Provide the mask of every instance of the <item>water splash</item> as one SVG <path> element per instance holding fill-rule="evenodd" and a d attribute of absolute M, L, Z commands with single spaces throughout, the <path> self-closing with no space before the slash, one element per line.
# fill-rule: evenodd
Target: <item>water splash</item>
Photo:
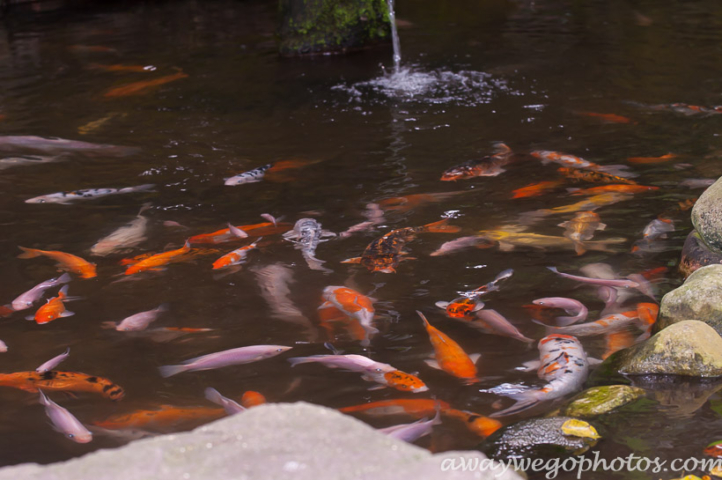
<path fill-rule="evenodd" d="M 400 42 L 397 29 L 395 17 L 394 4 L 394 0 L 387 0 L 387 3 L 389 11 L 389 16 L 391 27 L 393 50 L 394 74 L 398 74 L 400 69 L 401 56 L 400 47 Z"/>

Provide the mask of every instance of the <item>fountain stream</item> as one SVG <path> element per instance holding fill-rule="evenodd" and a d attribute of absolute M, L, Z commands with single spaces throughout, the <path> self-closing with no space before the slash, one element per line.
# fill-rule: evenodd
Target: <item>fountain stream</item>
<path fill-rule="evenodd" d="M 394 4 L 394 0 L 387 0 L 388 7 L 389 11 L 389 16 L 391 27 L 393 49 L 394 75 L 399 73 L 401 59 L 400 44 L 396 23 L 395 17 Z"/>

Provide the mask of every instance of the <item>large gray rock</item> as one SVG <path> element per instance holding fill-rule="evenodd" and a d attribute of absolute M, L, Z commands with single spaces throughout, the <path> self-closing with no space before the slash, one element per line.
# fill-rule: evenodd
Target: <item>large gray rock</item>
<path fill-rule="evenodd" d="M 330 409 L 303 403 L 258 406 L 246 412 L 205 425 L 191 432 L 163 436 L 137 441 L 115 450 L 102 450 L 66 462 L 44 466 L 28 464 L 0 469 L 0 480 L 215 480 L 222 479 L 245 480 L 283 479 L 304 480 L 395 480 L 403 478 L 445 479 L 484 479 L 521 480 L 517 474 L 502 469 L 466 471 L 448 469 L 452 461 L 458 462 L 459 458 L 485 460 L 484 456 L 476 452 L 450 452 L 434 455 L 424 449 L 389 438 L 360 421 Z"/>
<path fill-rule="evenodd" d="M 699 233 L 706 244 L 714 253 L 722 253 L 722 178 L 712 185 L 700 196 L 692 210 L 692 222 L 695 228 Z"/>
<path fill-rule="evenodd" d="M 658 331 L 678 322 L 691 319 L 700 320 L 714 328 L 722 336 L 722 265 L 710 265 L 700 268 L 692 273 L 682 286 L 669 292 L 662 298 L 657 326 Z"/>
<path fill-rule="evenodd" d="M 616 353 L 606 360 L 605 364 L 614 364 L 619 373 L 627 375 L 649 375 L 654 374 L 692 376 L 697 377 L 717 377 L 722 376 L 722 339 L 713 328 L 702 322 L 694 320 L 685 320 L 670 326 L 659 332 L 643 343 L 631 347 Z M 604 363 L 600 368 L 605 369 Z"/>

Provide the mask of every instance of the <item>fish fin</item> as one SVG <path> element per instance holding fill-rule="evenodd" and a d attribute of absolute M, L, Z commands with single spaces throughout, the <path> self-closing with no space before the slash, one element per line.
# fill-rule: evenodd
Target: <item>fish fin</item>
<path fill-rule="evenodd" d="M 527 398 L 529 392 L 524 392 L 516 395 L 509 395 L 510 398 L 518 399 L 515 404 L 508 408 L 489 415 L 490 418 L 494 418 L 513 415 L 521 412 L 533 407 L 541 401 L 534 396 Z"/>
<path fill-rule="evenodd" d="M 54 280 L 54 283 L 59 284 L 64 284 L 69 282 L 73 279 L 72 278 L 68 273 L 64 273 L 64 274 Z"/>
<path fill-rule="evenodd" d="M 603 361 L 603 360 L 591 357 L 587 357 L 587 361 L 589 365 L 598 365 L 602 363 Z"/>
<path fill-rule="evenodd" d="M 234 226 L 229 222 L 227 224 L 229 228 L 229 232 L 236 237 L 241 238 L 248 238 L 249 235 L 246 232 L 239 228 Z"/>
<path fill-rule="evenodd" d="M 441 368 L 437 360 L 433 359 L 428 359 L 423 361 L 425 363 L 432 368 L 439 370 L 441 370 Z"/>
<path fill-rule="evenodd" d="M 471 311 L 473 312 L 477 312 L 481 310 L 485 307 L 485 303 L 480 301 L 479 300 Z"/>
<path fill-rule="evenodd" d="M 567 225 L 569 225 L 569 221 L 564 221 L 566 222 L 563 222 L 557 225 L 559 227 L 566 228 Z"/>
<path fill-rule="evenodd" d="M 447 308 L 450 303 L 451 302 L 441 301 L 437 301 L 435 304 L 438 308 L 445 309 Z"/>
<path fill-rule="evenodd" d="M 318 307 L 318 310 L 335 307 L 333 306 L 335 305 L 328 301 L 325 301 L 322 305 Z"/>
<path fill-rule="evenodd" d="M 516 247 L 512 244 L 504 242 L 499 242 L 499 250 L 502 251 L 506 252 L 513 251 L 515 248 Z"/>
<path fill-rule="evenodd" d="M 340 262 L 340 263 L 349 264 L 360 264 L 361 262 L 361 258 L 363 257 L 353 257 L 348 259 L 347 259 Z"/>
<path fill-rule="evenodd" d="M 439 221 L 424 225 L 423 228 L 425 232 L 436 233 L 458 233 L 461 229 L 460 227 L 448 225 L 449 218 L 445 218 Z"/>
<path fill-rule="evenodd" d="M 106 321 L 101 324 L 101 328 L 106 329 L 116 329 L 118 323 L 110 321 Z"/>
<path fill-rule="evenodd" d="M 322 237 L 336 237 L 337 235 L 336 233 L 326 230 L 321 230 L 320 234 L 321 234 Z"/>
<path fill-rule="evenodd" d="M 25 320 L 31 321 L 34 321 L 35 319 L 34 315 L 30 315 L 25 317 L 24 316 Z"/>
<path fill-rule="evenodd" d="M 530 361 L 524 362 L 522 367 L 517 368 L 517 370 L 528 372 L 534 371 L 538 369 L 541 365 L 541 361 L 539 360 L 532 360 Z"/>
<path fill-rule="evenodd" d="M 72 311 L 64 310 L 60 315 L 60 317 L 67 317 L 75 315 L 75 312 L 70 312 Z"/>
<path fill-rule="evenodd" d="M 556 326 L 563 327 L 569 326 L 574 324 L 581 320 L 579 317 L 575 316 L 562 316 L 554 318 Z"/>
<path fill-rule="evenodd" d="M 163 366 L 159 367 L 160 374 L 163 378 L 167 378 L 183 372 L 187 370 L 187 365 L 169 365 L 167 366 Z"/>
<path fill-rule="evenodd" d="M 42 255 L 42 253 L 40 253 L 40 250 L 32 249 L 27 248 L 19 246 L 18 248 L 20 248 L 24 253 L 20 254 L 17 258 L 25 259 L 30 258 L 34 258 Z"/>
<path fill-rule="evenodd" d="M 602 231 L 606 229 L 607 225 L 603 223 L 600 223 L 596 230 L 598 230 Z"/>
<path fill-rule="evenodd" d="M 575 242 L 574 244 L 575 252 L 576 252 L 579 257 L 587 252 L 587 250 L 584 245 L 580 242 Z"/>
<path fill-rule="evenodd" d="M 493 150 L 496 155 L 503 154 L 511 154 L 513 153 L 510 147 L 505 144 L 506 143 L 500 142 L 498 142 L 493 145 Z"/>
<path fill-rule="evenodd" d="M 388 388 L 384 385 L 379 384 L 368 388 L 368 391 L 372 391 L 381 390 L 386 388 Z"/>
<path fill-rule="evenodd" d="M 472 354 L 468 356 L 475 365 L 479 360 L 480 359 L 482 354 L 480 353 L 475 353 L 477 354 Z"/>
<path fill-rule="evenodd" d="M 215 404 L 223 405 L 223 398 L 221 394 L 215 389 L 211 387 L 209 387 L 204 390 L 204 395 L 206 399 Z"/>

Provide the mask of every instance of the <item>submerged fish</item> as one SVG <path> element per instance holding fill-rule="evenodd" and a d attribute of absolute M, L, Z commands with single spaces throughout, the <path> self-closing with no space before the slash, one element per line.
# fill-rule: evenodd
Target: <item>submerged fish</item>
<path fill-rule="evenodd" d="M 148 222 L 147 218 L 142 216 L 143 212 L 150 208 L 150 204 L 145 204 L 138 213 L 136 219 L 125 225 L 119 228 L 107 236 L 99 240 L 96 244 L 91 247 L 91 254 L 95 256 L 105 256 L 113 253 L 117 253 L 135 247 L 147 239 L 145 236 Z"/>
<path fill-rule="evenodd" d="M 459 228 L 448 225 L 448 218 L 419 227 L 410 227 L 393 230 L 382 237 L 374 241 L 366 247 L 361 257 L 357 257 L 347 260 L 341 263 L 359 263 L 366 267 L 371 272 L 395 273 L 398 265 L 401 261 L 411 259 L 405 256 L 408 254 L 403 249 L 407 243 L 415 239 L 417 234 L 430 232 L 443 233 L 450 233 L 459 232 Z"/>
<path fill-rule="evenodd" d="M 48 323 L 59 318 L 73 316 L 75 313 L 65 309 L 64 301 L 67 301 L 67 297 L 68 285 L 64 285 L 60 290 L 57 297 L 54 297 L 48 300 L 46 304 L 40 307 L 37 311 L 34 316 L 27 317 L 28 320 L 35 320 L 37 324 L 43 324 Z"/>
<path fill-rule="evenodd" d="M 474 236 L 461 237 L 444 243 L 436 250 L 429 255 L 432 256 L 439 256 L 446 255 L 473 247 L 482 249 L 494 247 L 495 243 L 482 237 L 474 235 Z"/>
<path fill-rule="evenodd" d="M 248 236 L 263 237 L 285 232 L 290 229 L 290 224 L 286 223 L 281 223 L 263 222 L 263 223 L 244 225 L 235 228 L 244 231 Z M 188 239 L 189 243 L 194 244 L 216 244 L 239 240 L 241 237 L 232 233 L 230 228 L 226 228 L 211 233 L 195 235 Z"/>
<path fill-rule="evenodd" d="M 549 209 L 540 209 L 521 214 L 519 222 L 523 225 L 531 225 L 538 222 L 542 218 L 553 215 L 578 212 L 583 210 L 592 211 L 604 206 L 631 199 L 633 196 L 617 193 L 604 193 L 592 196 L 575 203 Z"/>
<path fill-rule="evenodd" d="M 45 256 L 56 261 L 60 269 L 76 274 L 85 279 L 93 278 L 97 276 L 95 264 L 90 263 L 80 257 L 60 251 L 48 251 L 19 247 L 24 252 L 17 257 L 23 259 L 34 258 L 41 256 Z"/>
<path fill-rule="evenodd" d="M 675 231 L 674 222 L 670 219 L 661 216 L 647 224 L 643 230 L 643 238 L 637 241 L 634 245 L 631 251 L 634 252 L 655 252 L 666 247 L 659 245 L 654 245 L 660 238 L 667 238 L 667 233 Z"/>
<path fill-rule="evenodd" d="M 94 422 L 99 427 L 110 429 L 122 429 L 135 428 L 144 429 L 148 428 L 160 430 L 167 429 L 173 429 L 189 423 L 205 423 L 222 417 L 227 414 L 223 408 L 192 407 L 181 407 L 170 405 L 161 405 L 154 409 L 143 409 L 124 414 L 113 415 L 102 421 Z"/>
<path fill-rule="evenodd" d="M 245 263 L 248 253 L 257 248 L 258 242 L 263 238 L 261 237 L 254 242 L 224 255 L 214 262 L 212 268 L 215 269 L 219 269 L 240 264 Z"/>
<path fill-rule="evenodd" d="M 178 261 L 184 255 L 191 251 L 190 242 L 186 241 L 182 248 L 152 255 L 129 266 L 124 273 L 126 275 L 130 275 L 150 270 L 158 270 L 171 263 Z"/>
<path fill-rule="evenodd" d="M 152 65 L 148 65 L 144 66 L 140 65 L 129 65 L 115 64 L 111 65 L 95 64 L 90 64 L 89 68 L 93 69 L 102 70 L 108 72 L 151 72 L 156 70 L 156 67 Z"/>
<path fill-rule="evenodd" d="M 614 184 L 621 184 L 636 185 L 636 182 L 627 178 L 602 171 L 595 171 L 583 170 L 576 168 L 559 168 L 557 171 L 572 181 L 593 183 Z"/>
<path fill-rule="evenodd" d="M 666 162 L 678 157 L 676 154 L 669 153 L 658 157 L 631 157 L 627 159 L 630 163 L 643 164 L 653 164 Z"/>
<path fill-rule="evenodd" d="M 698 179 L 686 179 L 679 183 L 679 185 L 693 189 L 698 188 L 706 188 L 710 186 L 715 183 L 718 179 L 710 179 L 700 178 Z"/>
<path fill-rule="evenodd" d="M 433 426 L 441 424 L 440 413 L 438 409 L 434 418 L 426 420 L 422 419 L 410 424 L 403 424 L 379 429 L 380 432 L 392 438 L 412 443 L 422 437 L 431 433 Z"/>
<path fill-rule="evenodd" d="M 318 270 L 328 272 L 330 271 L 320 265 L 326 262 L 315 258 L 315 252 L 317 247 L 320 242 L 328 240 L 328 237 L 336 237 L 335 233 L 322 229 L 320 224 L 315 219 L 307 218 L 302 218 L 297 221 L 292 230 L 283 234 L 283 238 L 294 243 L 296 249 L 300 250 L 308 265 L 313 270 Z"/>
<path fill-rule="evenodd" d="M 45 291 L 56 286 L 70 282 L 71 278 L 69 274 L 65 273 L 59 277 L 48 280 L 41 283 L 14 299 L 11 304 L 14 311 L 20 311 L 30 307 L 44 295 Z"/>
<path fill-rule="evenodd" d="M 625 124 L 632 123 L 637 123 L 626 117 L 615 114 L 580 111 L 575 113 L 585 116 L 594 118 L 598 118 L 606 122 L 615 123 Z"/>
<path fill-rule="evenodd" d="M 472 382 L 478 381 L 476 363 L 481 355 L 477 354 L 469 356 L 464 351 L 458 344 L 445 334 L 431 325 L 423 314 L 417 310 L 417 313 L 422 320 L 434 350 L 434 359 L 425 361 L 430 367 L 440 369 L 453 376 Z"/>
<path fill-rule="evenodd" d="M 576 247 L 572 241 L 564 237 L 552 236 L 530 233 L 501 230 L 488 230 L 479 232 L 478 236 L 482 239 L 497 243 L 500 251 L 511 251 L 518 247 L 529 247 L 542 250 L 551 249 L 567 249 L 574 250 Z M 588 241 L 585 246 L 589 250 L 611 252 L 610 245 L 625 243 L 627 239 L 621 238 L 612 238 L 600 241 Z"/>
<path fill-rule="evenodd" d="M 576 391 L 581 388 L 589 373 L 589 360 L 580 342 L 574 336 L 553 334 L 540 339 L 539 344 L 540 360 L 526 363 L 525 365 L 528 369 L 537 368 L 537 376 L 548 383 L 543 388 L 526 390 L 520 393 L 502 394 L 516 400 L 516 404 L 506 409 L 494 413 L 490 417 L 498 417 L 512 415 L 528 409 L 543 401 L 555 399 Z"/>
<path fill-rule="evenodd" d="M 637 309 L 608 315 L 596 321 L 586 323 L 571 325 L 564 327 L 554 327 L 545 325 L 549 331 L 560 334 L 571 335 L 578 337 L 600 335 L 618 331 L 626 328 L 638 321 L 639 317 Z"/>
<path fill-rule="evenodd" d="M 495 151 L 494 155 L 484 157 L 480 159 L 473 159 L 445 171 L 442 175 L 441 181 L 453 181 L 470 178 L 484 176 L 496 176 L 506 171 L 503 167 L 510 163 L 513 152 L 508 146 L 502 143 L 498 143 L 494 145 Z"/>
<path fill-rule="evenodd" d="M 52 370 L 45 372 L 30 371 L 0 374 L 0 386 L 14 388 L 33 393 L 38 392 L 41 388 L 46 391 L 86 392 L 99 394 L 104 397 L 116 401 L 122 399 L 124 395 L 123 389 L 118 385 L 105 378 L 78 372 L 68 372 Z"/>
<path fill-rule="evenodd" d="M 69 356 L 70 352 L 70 348 L 68 347 L 65 352 L 56 356 L 40 365 L 35 371 L 42 374 L 53 370 Z"/>
<path fill-rule="evenodd" d="M 61 160 L 63 156 L 26 156 L 24 157 L 14 157 L 0 158 L 0 170 L 2 170 L 17 166 L 22 166 L 37 165 L 55 162 Z"/>
<path fill-rule="evenodd" d="M 323 292 L 323 298 L 325 301 L 318 309 L 325 309 L 331 307 L 335 307 L 344 314 L 358 320 L 365 332 L 364 340 L 362 342 L 362 346 L 369 346 L 371 337 L 380 331 L 373 324 L 373 320 L 375 312 L 373 305 L 374 299 L 363 295 L 356 291 L 346 287 L 340 286 L 327 286 Z"/>
<path fill-rule="evenodd" d="M 245 407 L 245 408 L 249 408 L 267 403 L 265 396 L 258 392 L 254 391 L 245 391 L 241 398 L 241 405 Z"/>
<path fill-rule="evenodd" d="M 564 183 L 561 181 L 541 181 L 543 182 L 533 183 L 521 188 L 514 190 L 513 193 L 512 199 L 525 198 L 538 196 L 548 191 L 557 188 Z"/>
<path fill-rule="evenodd" d="M 508 269 L 501 272 L 490 282 L 474 290 L 468 292 L 464 292 L 461 296 L 451 302 L 440 301 L 435 303 L 436 306 L 445 310 L 449 318 L 470 320 L 474 318 L 476 313 L 484 307 L 484 303 L 477 299 L 481 296 L 499 290 L 498 283 L 507 279 L 513 275 L 513 269 Z"/>
<path fill-rule="evenodd" d="M 371 230 L 376 226 L 385 222 L 384 213 L 378 204 L 372 203 L 366 204 L 366 209 L 363 213 L 363 216 L 368 220 L 354 225 L 339 234 L 339 238 L 347 238 L 356 233 Z"/>
<path fill-rule="evenodd" d="M 578 255 L 583 255 L 587 251 L 584 242 L 592 239 L 596 230 L 605 230 L 606 224 L 602 223 L 598 214 L 591 211 L 583 211 L 577 212 L 574 218 L 568 221 L 559 224 L 558 226 L 565 228 L 564 236 L 572 241 L 575 246 L 575 250 Z"/>
<path fill-rule="evenodd" d="M 453 192 L 446 192 L 423 194 L 413 194 L 404 196 L 387 198 L 378 202 L 378 204 L 383 210 L 390 211 L 394 211 L 400 213 L 407 212 L 411 210 L 430 203 L 434 203 L 444 201 L 467 192 L 463 191 L 455 191 Z"/>
<path fill-rule="evenodd" d="M 599 165 L 576 156 L 553 151 L 544 151 L 538 150 L 531 152 L 531 156 L 539 159 L 545 164 L 552 162 L 562 165 L 566 169 L 576 170 L 583 169 L 599 172 L 604 172 L 609 174 L 622 176 L 630 174 L 623 171 L 629 168 L 625 165 Z"/>
<path fill-rule="evenodd" d="M 254 183 L 262 181 L 268 174 L 277 173 L 281 171 L 289 169 L 300 168 L 318 162 L 318 160 L 300 160 L 295 159 L 291 160 L 284 160 L 267 164 L 249 171 L 244 172 L 229 178 L 224 179 L 225 186 L 235 186 L 243 184 Z"/>
<path fill-rule="evenodd" d="M 69 439 L 77 443 L 87 443 L 92 441 L 92 433 L 74 416 L 66 409 L 60 406 L 51 400 L 40 390 L 40 404 L 44 406 L 46 414 L 50 419 L 53 425 L 54 429 L 63 434 Z"/>
<path fill-rule="evenodd" d="M 564 273 L 558 271 L 556 267 L 546 267 L 551 271 L 560 276 L 579 282 L 589 284 L 609 287 L 628 288 L 638 288 L 641 286 L 638 282 L 628 279 L 612 279 L 596 278 L 572 275 Z"/>
<path fill-rule="evenodd" d="M 118 324 L 114 322 L 105 322 L 105 327 L 112 328 L 120 332 L 137 331 L 141 331 L 146 329 L 150 323 L 154 322 L 163 313 L 168 311 L 168 304 L 163 304 L 155 309 L 138 313 L 127 317 Z"/>
<path fill-rule="evenodd" d="M 213 403 L 222 406 L 228 415 L 232 415 L 246 411 L 246 408 L 241 405 L 237 402 L 220 394 L 216 389 L 209 387 L 204 390 L 205 398 Z"/>
<path fill-rule="evenodd" d="M 188 75 L 180 71 L 177 73 L 154 79 L 130 83 L 119 87 L 112 88 L 103 95 L 107 98 L 118 97 L 142 94 L 151 88 L 166 84 L 180 79 L 187 78 Z"/>
<path fill-rule="evenodd" d="M 124 117 L 128 114 L 122 113 L 114 112 L 96 120 L 92 121 L 87 123 L 88 124 L 83 125 L 78 128 L 78 134 L 85 135 L 94 131 L 98 129 L 111 120 L 116 117 Z"/>
<path fill-rule="evenodd" d="M 420 379 L 413 375 L 401 371 L 387 364 L 376 362 L 366 357 L 359 355 L 316 355 L 308 357 L 298 357 L 290 358 L 289 361 L 293 366 L 306 363 L 320 363 L 330 368 L 338 368 L 362 374 L 362 379 L 399 390 L 417 393 L 427 391 L 428 387 Z"/>
<path fill-rule="evenodd" d="M 627 194 L 632 194 L 641 193 L 658 190 L 659 187 L 650 186 L 634 185 L 623 184 L 619 185 L 615 185 L 606 185 L 584 189 L 572 188 L 566 189 L 570 194 L 575 196 L 584 195 L 597 195 L 611 192 Z"/>
<path fill-rule="evenodd" d="M 533 343 L 534 340 L 525 336 L 510 322 L 498 312 L 492 309 L 486 309 L 476 313 L 476 319 L 466 323 L 472 327 L 481 330 L 486 333 L 509 337 L 527 343 Z"/>
<path fill-rule="evenodd" d="M 560 316 L 555 318 L 554 320 L 558 326 L 566 326 L 583 321 L 587 318 L 588 310 L 584 304 L 574 299 L 562 297 L 546 297 L 533 300 L 533 304 L 546 308 L 557 309 L 562 309 L 571 316 Z"/>
<path fill-rule="evenodd" d="M 216 369 L 228 366 L 250 363 L 273 357 L 293 348 L 291 347 L 276 345 L 255 345 L 226 350 L 193 358 L 185 361 L 178 365 L 173 365 L 158 367 L 162 377 L 166 378 L 180 373 Z"/>
<path fill-rule="evenodd" d="M 114 188 L 86 189 L 74 191 L 62 192 L 44 195 L 25 200 L 25 203 L 35 204 L 42 203 L 70 204 L 73 201 L 99 198 L 111 195 L 144 192 L 154 192 L 155 184 L 146 184 L 138 186 L 121 188 L 120 189 Z"/>
<path fill-rule="evenodd" d="M 401 414 L 410 415 L 417 418 L 422 418 L 430 414 L 433 414 L 436 409 L 440 409 L 443 412 L 451 407 L 448 403 L 440 400 L 430 399 L 394 399 L 377 401 L 363 404 L 340 408 L 339 411 L 343 413 L 359 413 L 374 416 L 401 415 Z"/>
<path fill-rule="evenodd" d="M 0 151 L 5 150 L 29 150 L 40 151 L 50 153 L 64 153 L 71 152 L 75 154 L 82 154 L 90 156 L 100 155 L 117 157 L 130 155 L 140 150 L 133 147 L 126 147 L 104 144 L 96 144 L 59 138 L 49 137 L 48 138 L 35 136 L 0 136 Z"/>

